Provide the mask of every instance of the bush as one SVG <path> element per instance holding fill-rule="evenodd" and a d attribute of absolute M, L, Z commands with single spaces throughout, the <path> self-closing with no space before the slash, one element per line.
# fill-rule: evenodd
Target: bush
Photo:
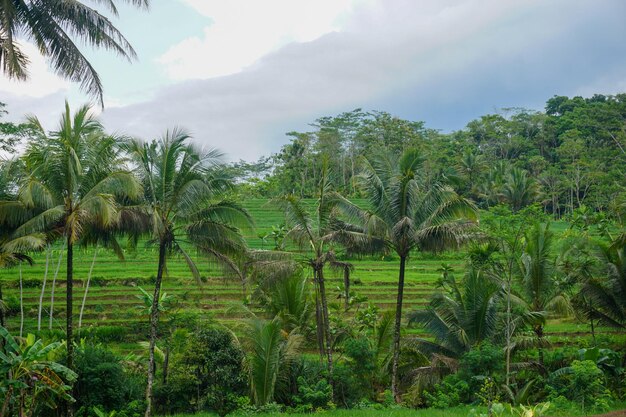
<path fill-rule="evenodd" d="M 311 386 L 306 382 L 304 378 L 300 377 L 298 380 L 298 388 L 299 394 L 294 397 L 294 400 L 297 406 L 296 409 L 297 412 L 306 412 L 328 408 L 334 408 L 334 404 L 332 402 L 332 388 L 326 379 L 321 379 Z"/>
<path fill-rule="evenodd" d="M 78 374 L 78 379 L 75 384 L 75 392 L 77 415 L 84 415 L 94 406 L 107 411 L 123 409 L 127 404 L 140 399 L 143 388 L 143 380 L 138 380 L 131 375 L 126 373 L 118 356 L 101 346 L 85 345 L 76 350 L 75 367 Z"/>
<path fill-rule="evenodd" d="M 178 412 L 207 410 L 214 411 L 222 417 L 237 408 L 239 397 L 247 391 L 247 378 L 243 371 L 242 364 L 244 356 L 239 346 L 234 343 L 231 334 L 224 330 L 212 328 L 198 330 L 190 339 L 180 357 L 173 361 L 170 366 L 171 371 L 167 383 L 157 385 L 155 389 L 155 399 L 158 407 L 164 412 Z"/>
<path fill-rule="evenodd" d="M 604 386 L 604 376 L 602 372 L 594 362 L 590 360 L 574 360 L 570 367 L 564 368 L 554 373 L 551 383 L 551 397 L 557 403 L 565 399 L 576 402 L 583 410 L 588 410 L 603 411 L 609 408 L 611 397 L 610 391 Z"/>
<path fill-rule="evenodd" d="M 441 382 L 437 384 L 430 390 L 424 391 L 423 395 L 428 406 L 443 409 L 457 406 L 461 404 L 469 401 L 470 393 L 470 388 L 467 382 L 459 378 L 458 374 L 446 376 Z"/>

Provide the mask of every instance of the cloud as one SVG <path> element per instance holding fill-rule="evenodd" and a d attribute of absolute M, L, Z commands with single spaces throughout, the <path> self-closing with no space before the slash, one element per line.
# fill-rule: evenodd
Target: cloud
<path fill-rule="evenodd" d="M 176 80 L 217 77 L 239 72 L 267 54 L 291 42 L 308 42 L 340 28 L 341 16 L 348 11 L 355 0 L 318 0 L 314 1 L 292 0 L 273 0 L 259 1 L 239 0 L 183 0 L 202 15 L 210 18 L 213 23 L 204 29 L 203 35 L 190 37 L 169 48 L 167 52 L 157 59 L 158 63 L 162 64 L 169 77 Z"/>
<path fill-rule="evenodd" d="M 316 118 L 357 108 L 384 110 L 412 120 L 425 120 L 429 127 L 451 130 L 461 128 L 472 119 L 503 107 L 520 106 L 541 109 L 546 100 L 556 94 L 565 95 L 621 92 L 626 86 L 626 29 L 621 20 L 626 14 L 626 3 L 620 0 L 579 1 L 499 0 L 372 0 L 350 3 L 325 14 L 318 29 L 296 31 L 303 16 L 294 11 L 287 14 L 294 22 L 281 23 L 277 11 L 264 2 L 245 2 L 255 9 L 240 10 L 244 0 L 223 1 L 185 0 L 214 20 L 217 29 L 219 19 L 230 18 L 233 25 L 246 22 L 221 37 L 208 32 L 198 39 L 198 46 L 190 48 L 178 76 L 192 78 L 163 87 L 149 101 L 107 109 L 102 116 L 108 129 L 132 134 L 149 139 L 176 125 L 189 128 L 198 143 L 226 151 L 230 160 L 251 159 L 277 151 L 288 140 L 283 133 L 293 130 L 305 130 Z M 222 53 L 237 51 L 243 40 L 236 38 L 237 33 L 253 44 L 256 38 L 263 39 L 262 46 L 255 54 L 246 52 L 217 72 L 207 67 L 213 62 L 200 52 L 203 42 L 221 43 Z M 281 33 L 293 33 L 287 41 L 261 33 L 276 28 Z M 319 2 L 299 2 L 285 0 L 271 5 L 314 4 Z M 251 10 L 258 16 L 258 22 L 247 15 Z M 57 115 L 61 108 L 58 104 L 54 110 Z M 256 3 L 267 5 L 267 11 Z"/>
<path fill-rule="evenodd" d="M 38 98 L 69 89 L 69 83 L 50 72 L 48 65 L 45 59 L 33 44 L 26 42 L 20 42 L 21 51 L 29 57 L 30 63 L 28 67 L 29 77 L 28 81 L 19 81 L 6 78 L 4 75 L 0 77 L 0 92 L 19 97 L 25 97 Z"/>

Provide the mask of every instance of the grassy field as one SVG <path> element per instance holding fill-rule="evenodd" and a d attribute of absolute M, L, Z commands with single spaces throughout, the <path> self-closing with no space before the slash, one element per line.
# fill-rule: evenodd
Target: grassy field
<path fill-rule="evenodd" d="M 288 414 L 270 413 L 254 414 L 254 416 L 265 417 L 278 417 L 286 415 L 296 417 L 302 417 L 314 415 L 333 417 L 466 417 L 477 416 L 482 413 L 486 413 L 485 407 L 464 406 L 445 409 L 424 409 L 420 410 L 408 409 L 359 410 L 342 410 L 324 411 L 313 414 Z M 610 417 L 622 417 L 626 416 L 626 404 L 622 403 L 615 403 L 612 409 L 615 410 L 601 415 L 585 413 L 581 410 L 548 410 L 548 416 L 553 417 L 581 417 L 585 416 Z M 211 414 L 201 413 L 199 414 L 180 414 L 174 415 L 171 417 L 216 417 L 216 414 Z M 519 414 L 515 413 L 506 413 L 501 417 L 508 417 L 519 416 Z M 246 415 L 236 413 L 231 416 L 241 416 Z"/>
<path fill-rule="evenodd" d="M 141 244 L 136 250 L 128 250 L 123 262 L 109 251 L 99 249 L 93 271 L 92 282 L 83 319 L 83 328 L 105 327 L 95 332 L 122 333 L 132 325 L 132 337 L 123 340 L 122 350 L 137 349 L 136 341 L 147 339 L 147 319 L 141 306 L 139 286 L 150 291 L 157 267 L 158 249 Z M 195 254 L 203 282 L 200 286 L 192 277 L 184 261 L 175 257 L 170 260 L 163 289 L 176 300 L 177 310 L 199 312 L 204 317 L 217 320 L 228 325 L 242 317 L 231 308 L 240 305 L 244 297 L 241 284 L 235 279 L 226 277 L 220 268 Z M 405 295 L 406 311 L 425 307 L 439 274 L 438 269 L 444 264 L 448 264 L 461 274 L 463 267 L 463 253 L 449 252 L 436 255 L 413 255 L 408 264 Z M 356 282 L 352 288 L 360 295 L 367 296 L 370 302 L 384 310 L 395 307 L 395 285 L 397 278 L 397 261 L 377 258 L 365 258 L 351 261 L 357 267 L 351 278 Z M 65 262 L 62 247 L 58 244 L 52 252 L 49 268 L 48 283 L 45 290 L 42 329 L 48 329 L 52 284 L 52 280 L 58 265 L 58 275 L 55 288 L 55 300 L 51 330 L 64 330 L 64 290 Z M 45 253 L 35 254 L 33 266 L 24 266 L 22 272 L 24 283 L 23 295 L 26 333 L 37 330 L 37 312 L 45 266 Z M 243 202 L 255 221 L 255 228 L 245 232 L 249 247 L 271 249 L 273 242 L 265 242 L 257 235 L 271 231 L 272 226 L 281 224 L 284 220 L 281 212 L 264 200 L 250 200 Z M 588 326 L 571 319 L 550 320 L 546 330 L 556 344 L 574 338 L 589 339 Z M 19 327 L 19 290 L 18 286 L 19 268 L 0 271 L 5 298 L 14 311 L 8 322 L 10 328 L 14 330 Z M 83 293 L 83 288 L 94 254 L 94 248 L 82 248 L 75 251 L 75 315 L 79 311 Z M 342 280 L 340 274 L 328 271 L 330 297 L 338 302 L 339 290 Z M 567 226 L 563 223 L 555 223 L 554 230 L 560 234 Z M 410 334 L 422 334 L 420 329 L 406 329 Z"/>

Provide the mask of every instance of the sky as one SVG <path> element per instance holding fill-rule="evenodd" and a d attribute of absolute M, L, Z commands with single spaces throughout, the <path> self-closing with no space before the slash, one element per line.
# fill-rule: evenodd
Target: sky
<path fill-rule="evenodd" d="M 222 150 L 227 160 L 254 160 L 277 151 L 290 139 L 284 133 L 295 130 L 305 132 L 318 117 L 330 116 L 357 108 L 386 111 L 405 119 L 425 121 L 427 127 L 447 132 L 463 128 L 472 119 L 513 106 L 542 110 L 547 99 L 555 95 L 585 95 L 626 93 L 626 2 L 620 0 L 195 0 L 153 0 L 148 11 L 121 5 L 118 18 L 111 18 L 135 48 L 139 60 L 129 63 L 109 52 L 83 49 L 104 80 L 105 108 L 99 115 L 108 130 L 152 140 L 174 127 L 186 128 L 200 146 Z M 0 75 L 0 101 L 6 102 L 10 120 L 19 121 L 29 114 L 37 115 L 47 129 L 54 130 L 66 99 L 74 109 L 91 100 L 73 84 L 55 76 L 33 46 L 21 41 L 31 60 L 29 82 L 17 82 Z"/>

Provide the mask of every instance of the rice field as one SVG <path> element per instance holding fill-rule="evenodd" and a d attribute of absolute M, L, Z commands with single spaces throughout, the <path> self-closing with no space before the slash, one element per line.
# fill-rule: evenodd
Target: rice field
<path fill-rule="evenodd" d="M 138 341 L 147 339 L 147 315 L 140 298 L 140 287 L 150 292 L 157 268 L 158 249 L 142 243 L 135 250 L 127 249 L 124 260 L 118 259 L 110 250 L 98 249 L 82 323 L 83 331 L 110 336 L 101 338 L 118 344 L 121 350 L 136 350 Z M 220 268 L 198 255 L 194 254 L 202 279 L 200 283 L 194 280 L 183 259 L 173 257 L 169 260 L 162 290 L 174 299 L 173 310 L 198 313 L 205 319 L 231 325 L 244 316 L 237 310 L 246 296 L 240 282 L 231 277 L 227 277 Z M 398 264 L 395 260 L 367 257 L 350 261 L 355 265 L 352 289 L 382 310 L 394 308 Z M 437 255 L 426 254 L 413 256 L 408 263 L 405 294 L 405 311 L 422 308 L 426 305 L 438 278 L 442 264 L 447 264 L 460 274 L 463 269 L 463 252 L 449 252 Z M 43 294 L 42 329 L 63 332 L 65 320 L 65 260 L 60 243 L 53 249 L 50 257 L 47 283 Z M 45 253 L 39 253 L 34 256 L 34 266 L 23 266 L 21 273 L 23 278 L 24 332 L 36 332 L 38 308 L 45 267 Z M 255 221 L 255 228 L 244 232 L 249 246 L 255 249 L 270 249 L 274 246 L 271 239 L 264 240 L 259 237 L 284 221 L 282 213 L 264 200 L 249 200 L 244 203 Z M 572 338 L 590 339 L 589 327 L 572 319 L 549 320 L 546 330 L 554 343 L 572 342 Z M 19 268 L 0 271 L 5 300 L 12 309 L 7 326 L 13 330 L 19 329 Z M 94 255 L 95 248 L 76 248 L 75 253 L 75 287 L 74 310 L 77 324 L 85 283 Z M 329 270 L 327 274 L 329 296 L 338 306 L 342 276 Z M 54 290 L 55 299 L 50 321 L 52 283 L 57 274 Z M 420 328 L 409 328 L 406 333 L 416 335 L 424 335 Z M 554 228 L 557 233 L 565 230 L 565 224 L 558 222 Z M 598 337 L 609 332 L 599 328 Z M 315 201 L 311 200 L 306 203 L 313 206 Z M 617 337 L 626 340 L 623 334 Z"/>

